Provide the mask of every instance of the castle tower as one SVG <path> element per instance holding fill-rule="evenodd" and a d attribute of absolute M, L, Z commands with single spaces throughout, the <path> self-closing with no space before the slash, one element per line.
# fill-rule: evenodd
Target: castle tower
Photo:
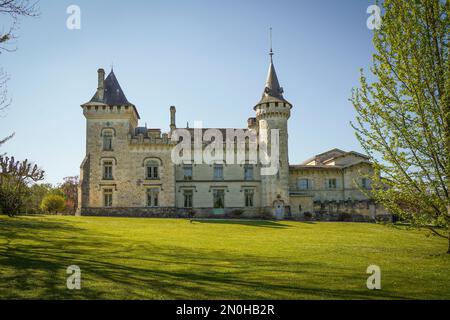
<path fill-rule="evenodd" d="M 102 69 L 98 69 L 98 83 L 96 92 L 89 102 L 82 104 L 83 113 L 86 119 L 86 156 L 82 163 L 80 175 L 78 210 L 79 215 L 83 208 L 89 207 L 96 203 L 101 203 L 100 199 L 94 199 L 93 193 L 102 185 L 102 163 L 105 161 L 110 161 L 115 164 L 120 160 L 121 155 L 117 150 L 125 150 L 128 146 L 129 136 L 134 133 L 138 123 L 139 115 L 134 105 L 128 101 L 112 69 L 105 80 L 105 71 Z M 115 188 L 117 187 L 112 180 L 108 188 Z M 114 179 L 116 174 L 118 168 L 114 168 Z"/>
<path fill-rule="evenodd" d="M 277 174 L 267 175 L 261 175 L 261 204 L 262 210 L 271 213 L 277 218 L 281 219 L 286 215 L 289 205 L 289 171 L 288 148 L 288 120 L 290 116 L 290 110 L 292 106 L 283 96 L 283 90 L 279 83 L 273 62 L 273 51 L 271 47 L 269 52 L 270 60 L 269 68 L 264 90 L 261 99 L 254 108 L 259 126 L 259 131 L 261 135 L 262 129 L 267 129 L 267 135 L 266 139 L 262 136 L 265 143 L 267 143 L 269 155 L 271 148 L 271 129 L 279 129 L 279 165 Z"/>

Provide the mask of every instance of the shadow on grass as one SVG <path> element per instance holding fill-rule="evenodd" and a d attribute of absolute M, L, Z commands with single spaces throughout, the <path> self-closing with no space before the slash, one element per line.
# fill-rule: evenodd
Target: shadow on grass
<path fill-rule="evenodd" d="M 237 253 L 230 250 L 209 250 L 202 248 L 193 249 L 175 245 L 158 246 L 147 241 L 140 241 L 75 227 L 60 221 L 11 219 L 0 223 L 0 240 L 5 236 L 9 242 L 0 248 L 0 264 L 2 268 L 0 275 L 0 299 L 32 298 L 37 299 L 253 299 L 289 299 L 301 297 L 338 299 L 405 298 L 387 291 L 372 292 L 365 288 L 365 275 L 353 276 L 352 268 L 329 265 L 322 261 L 313 262 L 283 261 L 276 257 Z M 66 268 L 74 263 L 82 269 L 82 290 L 66 290 Z M 271 226 L 281 224 L 273 221 L 247 221 L 252 225 L 265 223 Z M 327 280 L 335 281 L 336 277 L 342 281 L 342 286 L 328 286 Z M 210 221 L 195 221 L 206 223 L 238 223 L 238 221 Z M 348 283 L 361 283 L 360 289 L 348 289 Z M 297 277 L 306 274 L 306 278 Z M 311 279 L 311 284 L 306 280 Z"/>
<path fill-rule="evenodd" d="M 191 222 L 194 223 L 223 224 L 242 225 L 256 227 L 273 228 L 277 228 L 282 229 L 291 227 L 290 225 L 284 224 L 277 221 L 267 220 L 261 220 L 227 219 L 192 219 Z"/>

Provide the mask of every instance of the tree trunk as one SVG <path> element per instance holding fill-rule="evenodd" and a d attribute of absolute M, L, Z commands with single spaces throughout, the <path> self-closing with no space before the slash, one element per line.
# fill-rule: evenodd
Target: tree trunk
<path fill-rule="evenodd" d="M 448 239 L 449 245 L 447 253 L 450 254 L 450 224 L 449 222 L 448 229 Z M 450 217 L 450 205 L 448 205 L 447 208 L 447 212 Z"/>

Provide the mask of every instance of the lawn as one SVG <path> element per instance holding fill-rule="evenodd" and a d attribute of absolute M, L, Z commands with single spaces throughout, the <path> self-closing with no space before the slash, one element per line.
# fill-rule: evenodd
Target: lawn
<path fill-rule="evenodd" d="M 450 299 L 450 255 L 445 254 L 447 241 L 433 237 L 426 237 L 424 232 L 386 225 L 355 223 L 308 223 L 296 222 L 217 220 L 190 221 L 182 219 L 110 218 L 41 216 L 10 218 L 0 215 L 0 299 L 7 299 L 210 299 Z M 66 267 L 78 264 L 82 273 L 82 290 L 67 290 L 66 285 Z M 366 289 L 367 267 L 373 264 L 381 267 L 382 290 L 370 290 Z"/>

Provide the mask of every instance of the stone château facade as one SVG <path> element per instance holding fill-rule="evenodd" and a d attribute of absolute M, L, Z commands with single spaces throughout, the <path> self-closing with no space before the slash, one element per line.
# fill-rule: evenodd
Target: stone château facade
<path fill-rule="evenodd" d="M 181 217 L 186 216 L 214 216 L 300 218 L 316 217 L 326 219 L 338 219 L 344 214 L 369 220 L 386 213 L 370 201 L 370 181 L 365 176 L 373 170 L 369 158 L 362 154 L 334 149 L 320 154 L 298 165 L 290 165 L 288 154 L 288 120 L 293 107 L 283 96 L 283 90 L 278 81 L 272 58 L 271 50 L 269 70 L 261 100 L 254 106 L 255 116 L 248 119 L 246 131 L 255 133 L 258 137 L 263 129 L 279 129 L 279 168 L 276 174 L 261 175 L 262 164 L 249 161 L 247 155 L 244 161 L 228 163 L 226 160 L 200 164 L 189 161 L 176 164 L 172 159 L 172 151 L 176 144 L 171 138 L 177 128 L 175 119 L 176 111 L 174 106 L 170 107 L 170 131 L 162 133 L 160 129 L 153 129 L 137 126 L 140 118 L 137 107 L 127 100 L 113 71 L 106 77 L 103 69 L 98 69 L 98 88 L 91 100 L 81 106 L 86 120 L 86 155 L 81 165 L 78 214 L 84 215 Z M 187 131 L 195 135 L 195 129 L 187 127 Z M 221 133 L 226 137 L 226 129 L 216 129 Z M 264 142 L 271 146 L 271 137 Z M 200 129 L 201 136 L 206 129 Z"/>

